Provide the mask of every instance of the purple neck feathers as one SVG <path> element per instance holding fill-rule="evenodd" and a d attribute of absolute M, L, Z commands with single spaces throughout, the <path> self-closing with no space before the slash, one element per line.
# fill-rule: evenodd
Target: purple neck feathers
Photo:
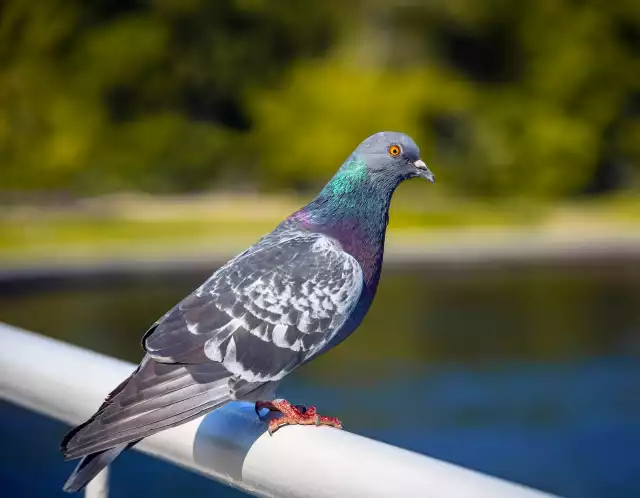
<path fill-rule="evenodd" d="M 325 234 L 339 241 L 345 251 L 355 257 L 362 267 L 365 285 L 369 291 L 375 292 L 379 279 L 382 262 L 386 229 L 388 221 L 388 213 L 391 196 L 396 185 L 375 184 L 367 178 L 360 182 L 353 191 L 336 190 L 330 182 L 316 199 L 290 217 L 308 230 Z"/>

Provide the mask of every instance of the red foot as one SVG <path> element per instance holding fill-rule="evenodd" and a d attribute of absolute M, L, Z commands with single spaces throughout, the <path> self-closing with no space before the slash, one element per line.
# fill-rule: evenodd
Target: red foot
<path fill-rule="evenodd" d="M 294 406 L 285 400 L 275 400 L 271 401 L 257 401 L 255 407 L 257 412 L 263 408 L 279 412 L 283 415 L 268 422 L 268 431 L 270 436 L 280 428 L 286 425 L 314 425 L 318 426 L 323 425 L 330 426 L 335 428 L 342 429 L 342 422 L 337 418 L 318 415 L 315 407 L 313 406 L 306 408 L 299 406 Z"/>

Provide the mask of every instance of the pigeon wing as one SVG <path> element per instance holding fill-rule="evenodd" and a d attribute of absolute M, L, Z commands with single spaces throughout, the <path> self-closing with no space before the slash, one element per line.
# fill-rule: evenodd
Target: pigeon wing
<path fill-rule="evenodd" d="M 324 235 L 302 232 L 280 240 L 265 240 L 234 259 L 215 273 L 209 280 L 166 315 L 143 338 L 143 345 L 148 354 L 159 362 L 201 362 L 203 357 L 223 365 L 236 380 L 254 385 L 278 380 L 322 349 L 346 321 L 359 300 L 363 285 L 362 269 L 354 257 L 343 251 L 338 241 Z"/>

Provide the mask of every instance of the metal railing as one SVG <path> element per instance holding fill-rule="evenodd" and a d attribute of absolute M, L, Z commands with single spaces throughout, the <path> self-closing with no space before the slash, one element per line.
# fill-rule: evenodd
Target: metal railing
<path fill-rule="evenodd" d="M 238 402 L 229 404 L 199 419 L 144 439 L 136 449 L 200 473 L 258 496 L 289 497 L 373 497 L 550 498 L 547 494 L 344 431 L 323 427 L 291 426 L 269 437 L 264 423 L 258 420 L 251 404 Z M 81 423 L 91 415 L 111 390 L 130 374 L 134 365 L 56 340 L 0 323 L 0 398 L 71 424 Z M 108 491 L 107 472 L 102 472 L 87 489 L 87 497 L 106 497 Z"/>

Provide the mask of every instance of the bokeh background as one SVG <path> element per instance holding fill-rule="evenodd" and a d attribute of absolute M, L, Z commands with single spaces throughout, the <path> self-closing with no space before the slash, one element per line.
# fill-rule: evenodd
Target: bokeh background
<path fill-rule="evenodd" d="M 640 497 L 640 6 L 637 1 L 563 0 L 358 0 L 91 0 L 4 0 L 0 2 L 0 320 L 133 361 L 140 359 L 139 339 L 148 326 L 225 261 L 310 199 L 362 139 L 379 130 L 405 131 L 413 136 L 438 180 L 435 186 L 416 181 L 400 186 L 393 201 L 384 276 L 370 316 L 350 340 L 285 381 L 280 394 L 340 416 L 349 430 L 567 497 Z M 68 427 L 0 401 L 0 487 L 6 497 L 56 497 L 73 464 L 62 462 L 56 447 Z M 113 466 L 111 496 L 238 496 L 242 493 L 131 451 Z"/>

